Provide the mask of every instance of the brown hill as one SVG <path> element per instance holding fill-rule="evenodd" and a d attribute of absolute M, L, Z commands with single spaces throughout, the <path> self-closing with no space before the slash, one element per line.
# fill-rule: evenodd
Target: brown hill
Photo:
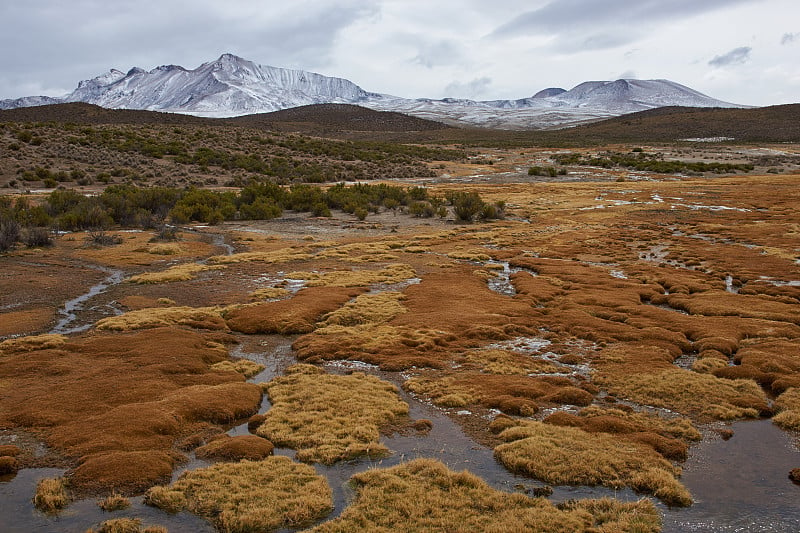
<path fill-rule="evenodd" d="M 738 142 L 800 142 L 800 104 L 783 105 L 748 109 L 665 107 L 625 115 L 599 122 L 551 132 L 543 132 L 541 138 L 603 143 L 610 142 L 636 142 L 649 141 L 672 142 L 684 139 L 726 137 Z"/>
<path fill-rule="evenodd" d="M 214 122 L 210 119 L 200 118 L 187 115 L 140 110 L 107 109 L 96 105 L 78 102 L 2 110 L 0 110 L 0 122 L 62 122 L 82 124 L 181 124 L 207 124 Z"/>
<path fill-rule="evenodd" d="M 311 131 L 320 130 L 324 131 L 385 132 L 422 132 L 449 129 L 453 127 L 441 123 L 410 116 L 401 113 L 376 111 L 355 105 L 343 104 L 317 104 L 291 108 L 269 113 L 250 115 L 228 119 L 230 123 L 284 131 Z"/>

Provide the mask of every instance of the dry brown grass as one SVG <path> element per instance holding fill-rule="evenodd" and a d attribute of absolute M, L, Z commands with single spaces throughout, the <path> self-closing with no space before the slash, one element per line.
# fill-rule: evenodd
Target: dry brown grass
<path fill-rule="evenodd" d="M 296 248 L 289 247 L 263 252 L 259 251 L 253 252 L 245 252 L 228 255 L 216 256 L 209 258 L 210 262 L 218 264 L 231 264 L 247 262 L 282 263 L 293 261 L 299 261 L 311 259 L 313 255 L 304 248 Z"/>
<path fill-rule="evenodd" d="M 69 499 L 66 488 L 66 481 L 62 478 L 47 478 L 40 480 L 37 484 L 36 491 L 33 500 L 34 506 L 41 511 L 48 513 L 56 513 L 68 505 Z"/>
<path fill-rule="evenodd" d="M 158 272 L 150 272 L 136 275 L 129 278 L 129 281 L 140 284 L 151 284 L 183 281 L 187 281 L 193 279 L 201 272 L 212 270 L 218 270 L 226 267 L 219 265 L 207 265 L 195 263 L 185 263 L 173 266 L 164 271 Z"/>
<path fill-rule="evenodd" d="M 509 428 L 500 433 L 500 438 L 507 442 L 495 447 L 495 455 L 502 464 L 514 472 L 531 476 L 546 482 L 556 484 L 601 485 L 616 488 L 627 487 L 654 495 L 669 505 L 682 506 L 691 505 L 692 500 L 687 490 L 676 480 L 681 471 L 649 447 L 638 443 L 623 441 L 602 433 L 589 433 L 573 427 L 558 427 L 534 421 L 520 421 L 517 426 Z"/>
<path fill-rule="evenodd" d="M 344 376 L 327 374 L 312 365 L 296 365 L 289 368 L 286 375 L 272 380 L 265 387 L 273 404 L 263 423 L 256 432 L 278 445 L 298 449 L 297 458 L 302 461 L 330 464 L 340 460 L 363 456 L 378 457 L 387 455 L 390 451 L 379 442 L 381 428 L 397 422 L 408 414 L 408 405 L 400 399 L 394 386 L 373 376 L 359 373 Z"/>
<path fill-rule="evenodd" d="M 67 339 L 65 336 L 58 334 L 41 334 L 43 335 L 27 336 L 10 339 L 0 342 L 0 355 L 34 351 L 34 350 L 53 349 L 64 345 Z"/>
<path fill-rule="evenodd" d="M 275 333 L 286 334 L 307 333 L 313 331 L 318 320 L 324 315 L 337 309 L 355 296 L 361 293 L 365 289 L 337 287 L 312 287 L 301 290 L 292 299 L 254 304 L 226 311 L 224 314 L 228 327 L 235 331 L 251 334 L 258 333 Z"/>
<path fill-rule="evenodd" d="M 357 297 L 354 301 L 346 303 L 343 307 L 324 316 L 321 325 L 323 329 L 317 331 L 324 334 L 327 327 L 334 326 L 350 327 L 369 324 L 383 324 L 408 310 L 401 303 L 404 298 L 403 293 L 389 291 L 374 294 L 364 294 Z M 335 331 L 332 329 L 327 332 Z"/>
<path fill-rule="evenodd" d="M 71 339 L 54 349 L 43 349 L 3 356 L 0 360 L 0 374 L 9 385 L 0 396 L 0 425 L 10 428 L 21 427 L 39 432 L 48 445 L 81 462 L 71 476 L 71 489 L 78 491 L 106 491 L 135 492 L 170 475 L 174 462 L 183 459 L 169 452 L 177 441 L 193 431 L 195 424 L 228 423 L 256 412 L 263 396 L 260 387 L 249 383 L 238 373 L 213 371 L 210 366 L 227 359 L 227 349 L 219 341 L 230 342 L 231 338 L 221 333 L 205 334 L 177 328 L 157 328 L 129 333 L 105 333 Z"/>
<path fill-rule="evenodd" d="M 278 299 L 283 298 L 290 295 L 292 293 L 287 289 L 279 287 L 267 287 L 265 288 L 258 289 L 250 294 L 251 298 L 257 300 Z"/>
<path fill-rule="evenodd" d="M 96 324 L 96 328 L 100 330 L 117 331 L 127 331 L 177 325 L 193 327 L 198 329 L 227 330 L 227 326 L 221 315 L 222 308 L 211 307 L 199 308 L 181 306 L 179 307 L 163 307 L 139 309 L 116 316 L 101 319 Z"/>
<path fill-rule="evenodd" d="M 551 362 L 507 350 L 497 349 L 482 349 L 470 351 L 465 354 L 465 361 L 485 372 L 496 374 L 512 374 L 519 375 L 562 373 L 564 369 Z"/>
<path fill-rule="evenodd" d="M 773 419 L 774 424 L 788 430 L 800 430 L 800 388 L 792 387 L 781 394 L 777 399 L 775 403 L 776 407 L 779 412 Z"/>
<path fill-rule="evenodd" d="M 219 463 L 209 467 L 185 472 L 176 482 L 167 487 L 155 487 L 146 494 L 146 502 L 170 512 L 176 512 L 184 508 L 209 520 L 222 532 L 258 531 L 270 531 L 282 528 L 298 528 L 328 514 L 332 508 L 332 498 L 331 491 L 324 477 L 318 475 L 312 467 L 294 462 L 286 457 L 278 456 L 259 461 L 243 461 L 236 463 Z"/>
<path fill-rule="evenodd" d="M 163 527 L 154 525 L 146 526 L 142 526 L 142 520 L 137 518 L 119 518 L 105 521 L 101 523 L 97 530 L 88 530 L 88 533 L 167 533 L 167 529 Z"/>
<path fill-rule="evenodd" d="M 597 383 L 607 388 L 611 394 L 628 399 L 641 404 L 667 408 L 685 414 L 720 420 L 729 420 L 746 417 L 754 418 L 769 410 L 764 393 L 757 384 L 749 380 L 729 380 L 676 368 L 653 373 L 643 373 L 626 375 L 612 371 L 605 371 L 595 379 Z"/>
<path fill-rule="evenodd" d="M 569 505 L 556 507 L 543 498 L 532 498 L 519 494 L 508 494 L 491 488 L 484 481 L 468 472 L 453 472 L 440 462 L 429 459 L 418 459 L 389 469 L 374 469 L 355 475 L 352 479 L 357 491 L 355 500 L 340 517 L 322 524 L 310 531 L 317 533 L 364 531 L 383 533 L 394 531 L 420 532 L 437 531 L 466 531 L 509 532 L 530 531 L 554 533 L 633 531 L 644 533 L 660 531 L 660 516 L 651 501 L 645 500 L 629 503 L 622 503 L 611 499 L 571 501 Z"/>
<path fill-rule="evenodd" d="M 226 372 L 236 372 L 243 375 L 246 378 L 251 378 L 264 370 L 265 366 L 246 359 L 238 359 L 231 361 L 223 361 L 213 364 L 210 368 L 214 370 Z"/>
<path fill-rule="evenodd" d="M 128 508 L 131 504 L 129 499 L 117 493 L 114 493 L 103 499 L 98 501 L 98 505 L 103 511 L 111 512 Z"/>
<path fill-rule="evenodd" d="M 314 272 L 292 272 L 286 275 L 286 278 L 306 280 L 306 285 L 310 287 L 364 287 L 379 283 L 389 284 L 400 283 L 417 276 L 413 267 L 404 263 L 395 263 L 378 270 L 336 270 L 322 273 Z"/>
<path fill-rule="evenodd" d="M 17 311 L 13 311 L 0 313 L 0 336 L 5 336 L 27 334 L 39 331 L 45 330 L 55 317 L 55 309 L 49 307 L 38 307 Z"/>
<path fill-rule="evenodd" d="M 272 443 L 264 438 L 253 435 L 244 435 L 232 437 L 223 434 L 207 444 L 196 449 L 195 451 L 197 458 L 237 461 L 244 459 L 253 460 L 260 460 L 265 458 L 272 454 L 274 447 Z"/>
<path fill-rule="evenodd" d="M 405 389 L 431 400 L 434 404 L 444 407 L 463 407 L 473 404 L 479 404 L 486 407 L 498 409 L 508 414 L 531 416 L 537 412 L 539 403 L 562 404 L 585 406 L 592 402 L 594 396 L 589 392 L 577 387 L 570 379 L 563 377 L 533 377 L 514 375 L 501 375 L 477 373 L 464 371 L 447 376 L 422 376 L 412 377 L 402 385 Z"/>

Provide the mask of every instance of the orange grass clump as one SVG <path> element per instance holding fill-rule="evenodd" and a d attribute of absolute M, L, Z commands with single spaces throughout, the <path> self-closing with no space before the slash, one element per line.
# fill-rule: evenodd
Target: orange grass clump
<path fill-rule="evenodd" d="M 388 455 L 390 451 L 379 442 L 381 428 L 397 422 L 408 415 L 408 405 L 400 399 L 394 386 L 373 376 L 358 372 L 346 376 L 326 374 L 320 368 L 300 363 L 289 368 L 285 376 L 275 378 L 264 386 L 273 404 L 256 432 L 278 445 L 298 449 L 297 460 L 330 464 L 340 460 L 363 456 L 376 457 Z"/>
<path fill-rule="evenodd" d="M 186 263 L 173 266 L 164 271 L 158 272 L 151 272 L 135 275 L 129 278 L 130 282 L 141 284 L 150 284 L 183 281 L 187 281 L 195 278 L 197 274 L 205 271 L 214 270 L 219 270 L 225 268 L 223 265 L 207 265 L 195 263 Z"/>
<path fill-rule="evenodd" d="M 260 303 L 227 311 L 224 316 L 227 324 L 232 330 L 248 334 L 261 333 L 276 333 L 285 334 L 308 333 L 314 330 L 317 321 L 324 315 L 338 308 L 354 297 L 361 293 L 365 289 L 355 288 L 329 287 L 314 287 L 301 290 L 291 299 L 272 302 Z"/>
<path fill-rule="evenodd" d="M 41 511 L 48 513 L 56 513 L 68 505 L 69 499 L 66 488 L 66 481 L 62 478 L 47 478 L 40 480 L 37 484 L 36 491 L 33 500 L 34 506 Z"/>
<path fill-rule="evenodd" d="M 168 326 L 186 326 L 198 329 L 221 330 L 228 330 L 225 322 L 220 315 L 222 309 L 210 307 L 199 308 L 187 307 L 158 307 L 156 308 L 147 308 L 130 311 L 121 315 L 102 319 L 96 323 L 96 328 L 100 330 L 115 331 L 128 331 Z"/>
<path fill-rule="evenodd" d="M 265 458 L 272 454 L 274 447 L 272 443 L 264 438 L 253 435 L 244 435 L 232 437 L 224 434 L 207 444 L 196 449 L 195 452 L 197 457 L 203 459 L 213 459 L 233 461 L 238 461 L 243 459 L 254 460 L 260 460 Z"/>
<path fill-rule="evenodd" d="M 184 508 L 211 521 L 218 530 L 225 532 L 270 531 L 282 528 L 297 528 L 308 524 L 328 514 L 332 509 L 332 493 L 324 477 L 317 474 L 312 466 L 294 463 L 289 457 L 275 456 L 259 461 L 243 461 L 235 463 L 218 463 L 209 467 L 184 472 L 177 481 L 166 487 L 155 487 L 149 490 L 145 497 L 147 503 L 171 512 L 176 512 Z"/>
<path fill-rule="evenodd" d="M 263 394 L 258 385 L 246 383 L 240 373 L 214 371 L 211 366 L 228 358 L 227 350 L 222 343 L 232 340 L 226 335 L 196 332 L 177 328 L 157 328 L 129 333 L 107 333 L 71 339 L 55 348 L 0 356 L 0 374 L 9 386 L 0 397 L 0 424 L 4 427 L 24 427 L 40 432 L 48 445 L 81 461 L 70 479 L 72 490 L 110 490 L 117 486 L 129 492 L 135 492 L 169 475 L 176 461 L 183 459 L 171 453 L 173 445 L 197 424 L 227 423 L 256 413 Z"/>
<path fill-rule="evenodd" d="M 597 531 L 634 531 L 642 533 L 654 533 L 660 530 L 661 521 L 657 510 L 650 500 L 644 499 L 637 502 L 623 503 L 609 498 L 600 500 L 571 500 L 569 504 L 556 507 L 543 498 L 530 498 L 521 494 L 511 494 L 492 489 L 483 480 L 468 472 L 453 472 L 440 462 L 430 459 L 418 459 L 387 469 L 374 469 L 354 475 L 351 479 L 357 490 L 354 502 L 339 517 L 312 529 L 312 533 L 342 533 L 356 531 L 388 532 L 393 531 L 421 532 L 426 531 L 482 531 L 505 532 L 534 531 L 544 533 L 587 533 Z"/>
<path fill-rule="evenodd" d="M 635 442 L 626 442 L 602 433 L 591 433 L 572 427 L 558 427 L 534 421 L 520 421 L 517 426 L 502 431 L 499 436 L 507 442 L 495 447 L 495 455 L 499 461 L 513 472 L 531 476 L 551 484 L 601 485 L 616 488 L 627 487 L 654 495 L 669 505 L 680 506 L 691 506 L 692 500 L 687 490 L 676 480 L 681 471 L 649 447 Z"/>

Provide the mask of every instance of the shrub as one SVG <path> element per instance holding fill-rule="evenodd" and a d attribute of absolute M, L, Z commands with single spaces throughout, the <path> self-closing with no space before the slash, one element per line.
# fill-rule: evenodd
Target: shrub
<path fill-rule="evenodd" d="M 453 192 L 448 195 L 448 199 L 453 207 L 454 213 L 458 221 L 466 222 L 470 222 L 483 210 L 484 204 L 477 192 Z"/>

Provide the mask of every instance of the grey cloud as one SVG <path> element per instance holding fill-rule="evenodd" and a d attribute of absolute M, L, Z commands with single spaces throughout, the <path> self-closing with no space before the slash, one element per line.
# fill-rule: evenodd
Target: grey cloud
<path fill-rule="evenodd" d="M 739 47 L 730 51 L 725 54 L 716 56 L 708 62 L 708 65 L 714 67 L 723 67 L 731 65 L 744 63 L 749 60 L 752 49 L 751 47 Z"/>
<path fill-rule="evenodd" d="M 557 36 L 553 47 L 568 52 L 589 49 L 606 49 L 634 42 L 638 39 L 645 28 L 663 24 L 669 21 L 688 17 L 741 3 L 753 2 L 759 0 L 705 0 L 701 2 L 694 0 L 641 0 L 634 2 L 627 0 L 554 0 L 537 9 L 520 14 L 494 30 L 488 37 L 499 39 L 524 35 L 538 35 Z M 602 27 L 605 31 L 593 38 L 585 39 L 579 37 L 588 31 L 592 31 Z"/>
<path fill-rule="evenodd" d="M 432 68 L 436 66 L 449 65 L 456 63 L 462 58 L 462 54 L 456 44 L 450 41 L 441 41 L 434 43 L 421 46 L 418 55 L 411 60 L 428 68 Z"/>
<path fill-rule="evenodd" d="M 378 8 L 368 0 L 344 0 L 336 3 L 290 2 L 275 9 L 265 9 L 257 3 L 231 0 L 223 4 L 207 0 L 166 2 L 157 0 L 107 2 L 96 0 L 75 0 L 71 2 L 50 0 L 33 3 L 0 2 L 0 50 L 15 50 L 15 54 L 5 54 L 0 63 L 3 71 L 15 73 L 0 78 L 0 98 L 29 95 L 24 91 L 34 82 L 45 88 L 72 90 L 79 80 L 93 77 L 114 67 L 125 71 L 135 65 L 147 69 L 166 63 L 177 63 L 189 69 L 214 59 L 224 52 L 231 52 L 259 63 L 319 70 L 331 63 L 331 51 L 339 32 L 362 18 L 373 16 Z"/>
<path fill-rule="evenodd" d="M 444 93 L 447 97 L 460 98 L 465 98 L 474 99 L 486 94 L 488 89 L 492 82 L 492 79 L 488 77 L 480 77 L 465 83 L 454 81 L 448 84 L 444 89 Z"/>
<path fill-rule="evenodd" d="M 796 32 L 798 33 L 786 33 L 782 36 L 781 41 L 780 40 L 781 45 L 786 45 L 791 44 L 798 40 L 800 37 L 800 32 Z"/>

